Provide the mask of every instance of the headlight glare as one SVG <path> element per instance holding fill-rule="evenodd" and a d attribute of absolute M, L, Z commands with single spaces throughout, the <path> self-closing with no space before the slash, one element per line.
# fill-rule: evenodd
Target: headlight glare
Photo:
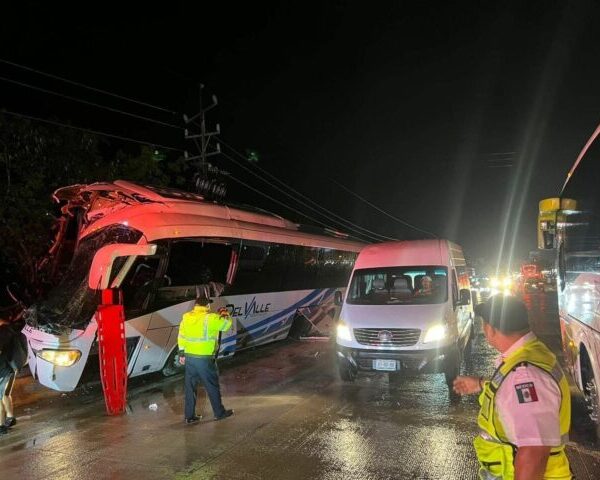
<path fill-rule="evenodd" d="M 429 328 L 426 333 L 424 338 L 423 343 L 428 343 L 443 340 L 446 336 L 446 326 L 438 324 Z"/>
<path fill-rule="evenodd" d="M 352 339 L 349 326 L 345 324 L 346 323 L 340 321 L 337 326 L 337 338 L 341 340 L 347 341 L 351 341 Z"/>
<path fill-rule="evenodd" d="M 58 366 L 69 367 L 76 363 L 81 356 L 81 352 L 78 350 L 62 350 L 44 349 L 37 353 L 39 357 L 53 364 Z"/>

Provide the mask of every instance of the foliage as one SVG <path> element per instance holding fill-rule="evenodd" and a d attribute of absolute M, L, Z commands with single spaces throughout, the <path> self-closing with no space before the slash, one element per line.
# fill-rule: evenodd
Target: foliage
<path fill-rule="evenodd" d="M 13 280 L 26 285 L 31 292 L 37 291 L 41 280 L 38 276 L 38 261 L 51 245 L 51 227 L 58 212 L 51 199 L 52 192 L 63 186 L 113 180 L 119 178 L 159 185 L 186 187 L 186 161 L 182 158 L 158 162 L 154 150 L 149 147 L 142 147 L 138 156 L 131 156 L 119 151 L 109 159 L 101 155 L 102 147 L 97 137 L 68 128 L 48 126 L 24 120 L 16 120 L 0 116 L 0 286 Z"/>

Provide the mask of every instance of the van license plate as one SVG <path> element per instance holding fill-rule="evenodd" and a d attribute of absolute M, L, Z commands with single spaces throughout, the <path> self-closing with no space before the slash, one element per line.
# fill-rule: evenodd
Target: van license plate
<path fill-rule="evenodd" d="M 396 371 L 397 369 L 397 361 L 393 360 L 375 359 L 373 363 L 373 367 L 375 370 L 392 371 Z"/>

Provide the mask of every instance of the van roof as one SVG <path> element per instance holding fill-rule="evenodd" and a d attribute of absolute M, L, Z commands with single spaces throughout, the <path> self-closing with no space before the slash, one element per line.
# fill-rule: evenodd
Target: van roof
<path fill-rule="evenodd" d="M 361 251 L 355 263 L 355 269 L 371 268 L 391 266 L 414 265 L 437 265 L 450 266 L 450 255 L 458 265 L 465 265 L 461 246 L 444 239 L 435 239 L 433 240 L 415 240 L 379 243 L 366 246 Z"/>

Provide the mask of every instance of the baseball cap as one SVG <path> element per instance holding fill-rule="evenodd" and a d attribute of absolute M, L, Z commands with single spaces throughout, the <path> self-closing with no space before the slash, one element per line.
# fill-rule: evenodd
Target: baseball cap
<path fill-rule="evenodd" d="M 518 332 L 531 329 L 530 328 L 527 310 L 523 302 L 513 296 L 498 294 L 491 297 L 485 302 L 476 306 L 474 310 L 476 314 L 482 317 L 484 321 L 503 333 L 509 333 Z"/>

